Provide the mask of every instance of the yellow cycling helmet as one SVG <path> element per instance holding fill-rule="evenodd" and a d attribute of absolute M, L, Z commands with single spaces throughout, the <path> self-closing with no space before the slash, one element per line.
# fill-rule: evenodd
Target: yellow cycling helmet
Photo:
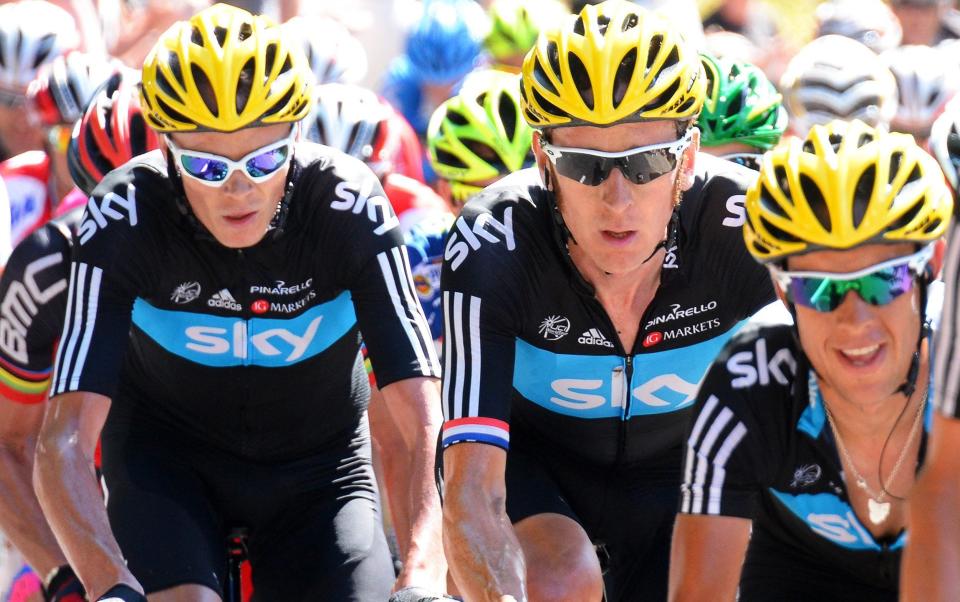
<path fill-rule="evenodd" d="M 196 14 L 188 21 L 177 22 L 161 36 L 145 60 L 142 73 L 141 96 L 144 116 L 151 127 L 159 132 L 232 131 L 251 126 L 298 121 L 308 115 L 311 109 L 312 77 L 300 44 L 286 41 L 279 26 L 271 20 L 225 4 L 217 4 Z"/>
<path fill-rule="evenodd" d="M 745 204 L 747 217 L 743 237 L 750 252 L 760 263 L 783 261 L 790 255 L 825 249 L 847 249 L 870 243 L 928 243 L 943 235 L 949 223 L 953 206 L 952 196 L 936 161 L 916 144 L 911 136 L 898 133 L 885 133 L 859 121 L 846 122 L 838 120 L 811 128 L 805 139 L 787 138 L 763 157 L 759 177 L 748 189 Z"/>
<path fill-rule="evenodd" d="M 681 35 L 666 18 L 624 0 L 607 0 L 599 4 L 585 6 L 577 16 L 571 15 L 556 26 L 542 30 L 533 49 L 526 55 L 522 69 L 522 86 L 523 114 L 533 128 L 581 125 L 606 126 L 622 122 L 657 120 L 693 120 L 699 112 L 705 97 L 705 85 L 697 50 L 687 45 Z"/>

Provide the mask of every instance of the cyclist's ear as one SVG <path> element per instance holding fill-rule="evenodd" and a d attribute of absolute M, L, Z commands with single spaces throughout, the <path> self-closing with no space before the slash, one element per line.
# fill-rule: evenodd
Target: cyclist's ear
<path fill-rule="evenodd" d="M 682 191 L 688 190 L 693 186 L 695 179 L 695 172 L 696 156 L 699 149 L 700 139 L 700 129 L 693 125 L 691 128 L 692 135 L 690 144 L 684 151 L 682 155 L 681 170 L 679 175 Z"/>
<path fill-rule="evenodd" d="M 924 278 L 927 283 L 934 281 L 940 274 L 943 266 L 946 249 L 946 242 L 945 238 L 941 238 L 935 242 L 933 255 L 927 264 L 924 271 Z M 960 244 L 959 238 L 954 244 Z"/>
<path fill-rule="evenodd" d="M 542 143 L 545 141 L 542 133 L 536 130 L 532 138 L 531 146 L 538 169 L 545 188 L 552 191 L 550 170 L 548 164 L 548 160 L 542 149 Z"/>

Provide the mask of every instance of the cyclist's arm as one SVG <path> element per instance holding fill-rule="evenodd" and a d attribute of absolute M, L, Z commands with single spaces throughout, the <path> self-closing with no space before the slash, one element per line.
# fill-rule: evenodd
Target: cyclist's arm
<path fill-rule="evenodd" d="M 41 577 L 49 574 L 54 569 L 67 563 L 52 532 L 48 526 L 33 489 L 32 475 L 37 437 L 43 418 L 45 403 L 26 404 L 14 402 L 0 394 L 0 528 L 24 556 L 28 562 Z"/>
<path fill-rule="evenodd" d="M 960 589 L 960 521 L 960 434 L 960 420 L 935 414 L 929 454 L 924 467 L 909 497 L 908 542 L 904 552 L 901 586 L 901 599 L 908 602 L 918 602 L 955 600 Z"/>
<path fill-rule="evenodd" d="M 499 601 L 504 596 L 512 596 L 518 600 L 525 600 L 525 568 L 523 554 L 505 507 L 506 494 L 504 476 L 507 450 L 487 444 L 465 442 L 447 448 L 444 452 L 444 482 L 443 537 L 445 550 L 452 574 L 461 594 L 469 601 Z"/>
<path fill-rule="evenodd" d="M 443 591 L 447 567 L 441 544 L 441 511 L 434 479 L 434 465 L 437 438 L 442 420 L 439 385 L 436 379 L 422 377 L 402 380 L 383 387 L 381 392 L 392 416 L 404 438 L 411 457 L 409 490 L 397 492 L 408 496 L 410 503 L 410 518 L 409 549 L 403 564 L 403 570 L 396 583 L 396 589 L 414 585 Z"/>
<path fill-rule="evenodd" d="M 735 600 L 743 561 L 750 536 L 751 520 L 737 517 L 692 515 L 681 514 L 677 517 L 674 529 L 670 563 L 669 600 L 686 602 Z"/>
<path fill-rule="evenodd" d="M 100 394 L 84 392 L 68 392 L 52 398 L 42 426 L 38 442 L 34 477 L 37 494 L 43 509 L 69 561 L 93 600 L 120 582 L 142 592 L 140 585 L 126 566 L 122 554 L 110 528 L 102 496 L 97 484 L 93 461 L 97 440 L 110 408 L 110 399 Z"/>

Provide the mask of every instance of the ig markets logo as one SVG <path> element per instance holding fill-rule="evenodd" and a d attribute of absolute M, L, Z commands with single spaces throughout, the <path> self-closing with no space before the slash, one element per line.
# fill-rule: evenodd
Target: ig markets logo
<path fill-rule="evenodd" d="M 270 308 L 270 303 L 266 300 L 260 299 L 255 301 L 251 305 L 251 311 L 256 314 L 262 314 L 267 312 Z"/>
<path fill-rule="evenodd" d="M 648 348 L 656 345 L 660 343 L 663 339 L 663 333 L 659 331 L 654 331 L 647 334 L 643 340 L 642 344 L 644 348 Z"/>

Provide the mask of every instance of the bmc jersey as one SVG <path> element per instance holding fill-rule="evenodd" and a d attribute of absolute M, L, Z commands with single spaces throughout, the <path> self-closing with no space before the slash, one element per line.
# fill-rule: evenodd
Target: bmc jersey
<path fill-rule="evenodd" d="M 11 255 L 0 279 L 0 392 L 8 399 L 23 403 L 37 403 L 45 400 L 52 370 L 56 342 L 62 331 L 70 272 L 72 242 L 71 237 L 79 224 L 83 211 L 82 205 L 38 228 L 18 245 Z"/>
<path fill-rule="evenodd" d="M 220 246 L 195 219 L 175 188 L 159 152 L 147 154 L 111 173 L 95 190 L 79 229 L 66 316 L 52 392 L 87 391 L 111 397 L 128 415 L 164 423 L 189 436 L 250 459 L 294 458 L 355 427 L 366 407 L 368 389 L 359 352 L 361 329 L 381 385 L 412 377 L 440 375 L 425 319 L 413 288 L 407 254 L 397 220 L 375 176 L 361 162 L 324 146 L 299 144 L 289 177 L 289 198 L 280 203 L 273 229 L 256 245 L 242 250 Z"/>
<path fill-rule="evenodd" d="M 896 599 L 900 554 L 905 538 L 904 533 L 888 540 L 876 540 L 851 507 L 833 432 L 829 426 L 818 387 L 810 385 L 810 371 L 793 334 L 785 309 L 779 316 L 753 321 L 728 344 L 711 368 L 701 388 L 688 437 L 680 509 L 682 513 L 739 517 L 753 520 L 753 530 L 743 570 L 741 593 L 744 599 L 842 599 Z M 932 286 L 927 315 L 939 315 L 940 296 Z M 928 405 L 924 431 L 929 427 L 933 407 Z M 926 445 L 925 432 L 919 450 L 922 459 Z"/>
<path fill-rule="evenodd" d="M 43 151 L 35 150 L 23 153 L 0 163 L 0 177 L 6 185 L 10 206 L 10 222 L 12 245 L 15 246 L 33 231 L 50 219 L 54 200 L 51 196 L 51 170 L 49 157 Z"/>
<path fill-rule="evenodd" d="M 774 298 L 768 274 L 747 254 L 742 238 L 744 189 L 754 173 L 706 155 L 698 155 L 695 182 L 682 198 L 675 244 L 666 249 L 659 286 L 644 315 L 634 349 L 623 349 L 608 315 L 568 257 L 554 222 L 553 203 L 534 169 L 523 170 L 491 186 L 468 203 L 452 228 L 445 250 L 442 276 L 444 313 L 444 447 L 469 440 L 508 448 L 511 434 L 536 440 L 543 450 L 564 450 L 574 458 L 601 465 L 638 462 L 679 448 L 698 385 L 710 363 L 741 322 Z"/>

